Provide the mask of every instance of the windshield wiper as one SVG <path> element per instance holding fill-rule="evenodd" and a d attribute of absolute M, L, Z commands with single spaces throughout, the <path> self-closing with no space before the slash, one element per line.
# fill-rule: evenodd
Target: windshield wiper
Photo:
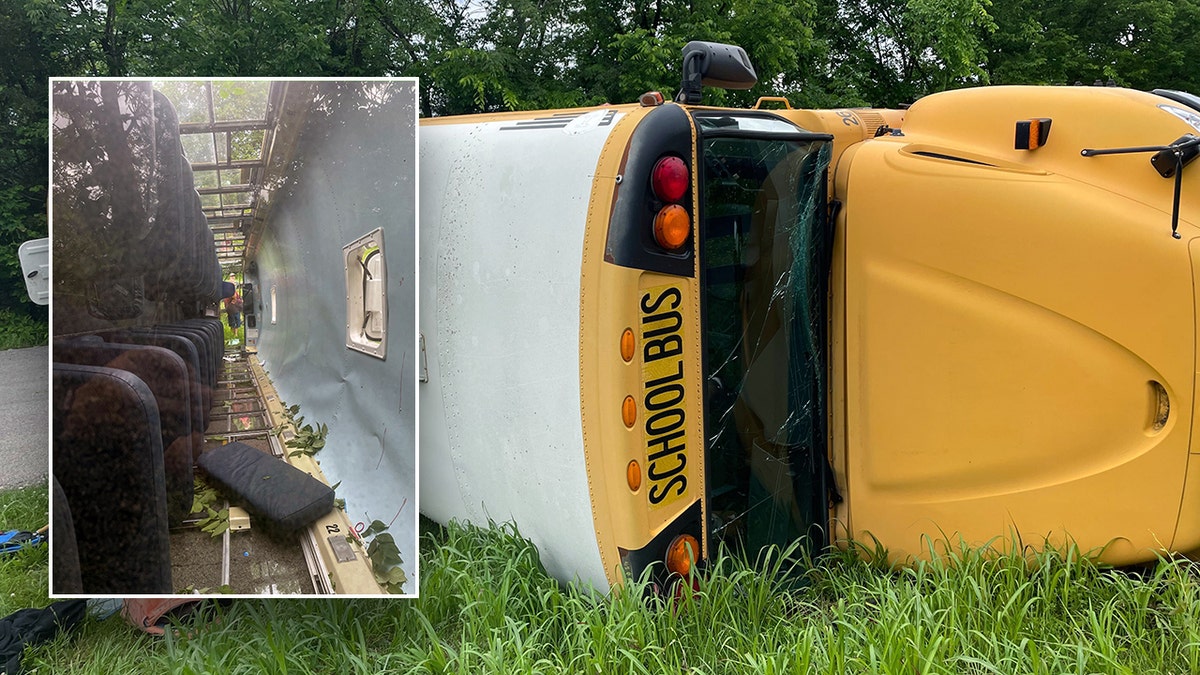
<path fill-rule="evenodd" d="M 1171 232 L 1174 239 L 1181 239 L 1177 231 L 1179 216 L 1183 168 L 1200 155 L 1200 137 L 1191 134 L 1187 134 L 1166 146 L 1146 146 L 1105 149 L 1082 149 L 1081 154 L 1085 157 L 1092 157 L 1106 155 L 1146 153 L 1155 153 L 1151 158 L 1151 164 L 1163 178 L 1175 178 L 1173 200 Z"/>

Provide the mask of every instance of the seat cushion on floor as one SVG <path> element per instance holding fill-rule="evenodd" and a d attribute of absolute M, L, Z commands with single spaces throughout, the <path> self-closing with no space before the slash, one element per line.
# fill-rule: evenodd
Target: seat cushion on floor
<path fill-rule="evenodd" d="M 250 510 L 280 529 L 293 530 L 306 526 L 330 511 L 334 503 L 334 490 L 321 481 L 281 460 L 243 443 L 233 442 L 205 452 L 199 458 L 198 465 L 224 488 L 244 500 Z"/>

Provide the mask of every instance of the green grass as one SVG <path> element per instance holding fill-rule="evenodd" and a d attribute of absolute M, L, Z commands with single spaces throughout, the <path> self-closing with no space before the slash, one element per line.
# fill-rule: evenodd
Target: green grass
<path fill-rule="evenodd" d="M 25 314 L 6 309 L 0 309 L 0 350 L 23 348 L 48 344 L 48 324 L 44 321 L 40 321 Z"/>
<path fill-rule="evenodd" d="M 48 547 L 39 546 L 0 556 L 0 616 L 6 616 L 16 610 L 46 604 L 48 584 Z M 18 530 L 35 531 L 48 523 L 48 497 L 46 484 L 14 490 L 0 491 L 0 531 Z"/>
<path fill-rule="evenodd" d="M 229 325 L 227 316 L 223 311 L 220 316 L 226 345 L 229 346 L 234 339 L 239 340 L 239 345 L 241 344 L 244 331 L 244 327 L 236 330 L 232 329 Z"/>
<path fill-rule="evenodd" d="M 223 322 L 224 337 L 226 345 L 228 346 L 232 345 L 233 340 L 237 339 L 240 340 L 240 335 L 228 326 L 228 324 Z"/>
<path fill-rule="evenodd" d="M 998 555 L 962 548 L 943 560 L 893 570 L 849 553 L 834 553 L 816 565 L 801 564 L 791 571 L 804 583 L 788 583 L 778 555 L 762 574 L 731 558 L 718 559 L 697 593 L 677 600 L 643 600 L 644 586 L 634 583 L 604 597 L 548 579 L 533 547 L 506 527 L 490 530 L 453 526 L 422 537 L 421 598 L 413 600 L 318 600 L 232 601 L 217 620 L 190 626 L 192 637 L 149 640 L 115 618 L 100 624 L 89 620 L 80 634 L 32 651 L 25 663 L 39 673 L 761 673 L 1156 673 L 1200 672 L 1200 575 L 1194 562 L 1170 559 L 1136 573 L 1102 569 L 1070 548 L 1033 555 Z"/>

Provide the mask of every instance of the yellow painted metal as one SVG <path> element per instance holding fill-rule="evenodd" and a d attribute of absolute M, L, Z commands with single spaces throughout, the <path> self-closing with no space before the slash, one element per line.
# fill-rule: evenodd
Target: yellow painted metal
<path fill-rule="evenodd" d="M 892 128 L 901 128 L 905 117 L 905 111 L 885 109 L 846 109 L 812 110 L 787 109 L 770 111 L 807 130 L 833 135 L 831 173 L 832 178 L 839 158 L 849 148 L 856 144 L 873 139 L 881 126 Z"/>
<path fill-rule="evenodd" d="M 599 159 L 588 214 L 581 273 L 580 346 L 581 404 L 585 450 L 597 540 L 609 582 L 617 585 L 623 581 L 618 550 L 642 549 L 669 523 L 703 496 L 702 389 L 700 371 L 699 289 L 694 279 L 649 273 L 604 262 L 604 249 L 612 208 L 619 186 L 615 178 L 622 173 L 630 136 L 641 118 L 655 108 L 622 109 L 626 114 L 614 129 Z M 678 480 L 671 487 L 671 498 L 652 505 L 649 497 L 666 491 L 666 482 L 657 487 L 649 475 L 655 468 L 661 473 L 675 468 L 649 462 L 645 426 L 645 341 L 642 334 L 642 302 L 652 292 L 669 286 L 679 288 L 680 298 L 677 309 L 682 313 L 684 328 L 679 332 L 684 343 L 683 382 L 686 389 L 686 465 L 681 474 L 686 477 L 686 487 L 681 489 Z M 627 429 L 614 402 L 630 395 L 638 402 L 640 415 L 634 427 Z M 627 362 L 620 352 L 620 337 L 627 327 L 634 327 L 634 357 Z M 636 461 L 646 472 L 639 490 L 631 491 L 628 481 L 629 462 Z"/>
<path fill-rule="evenodd" d="M 585 456 L 596 537 L 605 573 L 611 585 L 622 581 L 617 544 L 639 540 L 647 528 L 646 510 L 632 507 L 635 502 L 624 479 L 628 462 L 639 457 L 634 452 L 639 436 L 638 428 L 627 428 L 619 415 L 605 415 L 605 401 L 616 401 L 638 392 L 640 359 L 625 361 L 614 338 L 636 322 L 635 305 L 614 302 L 615 298 L 632 297 L 636 291 L 637 271 L 618 267 L 615 276 L 603 259 L 607 230 L 630 136 L 650 107 L 632 110 L 618 122 L 600 154 L 589 202 L 581 272 L 580 309 L 580 360 L 581 414 Z"/>
<path fill-rule="evenodd" d="M 694 380 L 688 377 L 688 366 L 699 362 L 698 353 L 692 351 L 693 335 L 700 325 L 696 320 L 684 321 L 681 317 L 688 315 L 689 293 L 694 285 L 681 280 L 647 273 L 643 275 L 636 301 L 639 311 L 642 374 L 640 386 L 643 414 L 640 429 L 648 483 L 645 505 L 654 513 L 679 514 L 678 505 L 692 503 L 696 496 L 704 494 L 703 484 L 697 477 L 695 466 L 704 462 L 703 436 L 694 430 L 701 424 Z"/>
<path fill-rule="evenodd" d="M 1178 524 L 1171 542 L 1171 549 L 1185 553 L 1194 558 L 1200 557 L 1200 457 L 1190 454 L 1187 462 L 1185 488 L 1180 504 Z"/>
<path fill-rule="evenodd" d="M 1192 427 L 1196 324 L 1188 240 L 1197 237 L 1199 203 L 1184 204 L 1180 242 L 1169 236 L 1171 183 L 1150 168 L 1146 155 L 1083 158 L 1080 149 L 1166 144 L 1190 130 L 1154 107 L 1163 99 L 1122 89 L 991 88 L 947 93 L 922 99 L 907 112 L 902 135 L 864 142 L 838 164 L 835 194 L 843 203 L 834 280 L 834 387 L 846 393 L 834 398 L 835 467 L 846 499 L 837 517 L 857 539 L 879 538 L 895 560 L 926 552 L 926 538 L 962 539 L 973 546 L 1017 535 L 1025 545 L 1071 540 L 1113 564 L 1144 560 L 1171 543 L 1179 523 L 1183 540 L 1200 542 L 1193 516 L 1179 519 Z M 1054 119 L 1049 142 L 1034 153 L 1013 149 L 1014 123 L 1034 116 Z M 1156 383 L 1168 393 L 1172 413 L 1162 429 L 1155 429 Z M 1185 175 L 1185 199 L 1200 192 L 1200 174 Z"/>
<path fill-rule="evenodd" d="M 1191 454 L 1188 459 L 1185 488 L 1180 506 L 1178 521 L 1171 544 L 1172 549 L 1188 553 L 1195 557 L 1200 557 L 1200 458 L 1195 455 L 1200 452 L 1200 441 L 1197 437 L 1200 433 L 1200 406 L 1193 405 L 1191 410 L 1186 409 L 1173 414 L 1190 415 L 1192 420 L 1192 433 Z M 1189 251 L 1192 259 L 1193 281 L 1198 305 L 1200 305 L 1200 239 L 1192 239 L 1189 243 Z M 1198 356 L 1196 364 L 1195 387 L 1192 391 L 1200 391 L 1200 356 Z M 1200 308 L 1196 314 L 1196 335 L 1200 336 Z M 1196 351 L 1200 354 L 1200 344 Z"/>

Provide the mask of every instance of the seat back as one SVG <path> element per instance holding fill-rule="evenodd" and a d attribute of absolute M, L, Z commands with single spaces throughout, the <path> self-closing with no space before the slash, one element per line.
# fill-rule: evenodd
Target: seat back
<path fill-rule="evenodd" d="M 199 453 L 202 436 L 193 437 L 190 389 L 187 367 L 178 355 L 162 347 L 113 343 L 96 340 L 61 340 L 54 343 L 54 358 L 56 363 L 101 366 L 126 371 L 141 379 L 153 393 L 159 414 L 161 438 L 164 451 L 164 473 L 169 525 L 180 526 L 190 513 L 193 499 L 193 455 Z"/>
<path fill-rule="evenodd" d="M 56 478 L 51 475 L 51 486 L 55 508 L 53 513 L 51 535 L 53 539 L 53 576 L 51 589 L 53 594 L 70 594 L 83 593 L 77 544 L 73 521 L 71 514 L 69 500 Z"/>
<path fill-rule="evenodd" d="M 202 434 L 206 427 L 210 410 L 204 407 L 204 401 L 211 397 L 211 391 L 205 392 L 208 388 L 202 377 L 198 352 L 193 342 L 181 336 L 138 330 L 111 331 L 98 334 L 107 341 L 126 344 L 158 346 L 169 350 L 177 355 L 183 361 L 187 371 L 191 412 L 191 425 L 193 432 Z M 193 444 L 193 453 L 196 454 L 199 445 Z"/>
<path fill-rule="evenodd" d="M 75 530 L 83 592 L 97 594 L 163 594 L 171 592 L 170 552 L 161 425 L 154 396 L 142 380 L 126 371 L 94 366 L 55 364 L 52 369 L 53 439 L 53 474 L 60 484 L 66 499 L 54 509 L 68 508 Z"/>

